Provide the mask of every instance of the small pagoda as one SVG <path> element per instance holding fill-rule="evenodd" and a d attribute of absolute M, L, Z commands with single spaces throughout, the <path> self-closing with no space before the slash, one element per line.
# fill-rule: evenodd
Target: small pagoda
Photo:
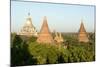
<path fill-rule="evenodd" d="M 55 32 L 54 42 L 55 41 L 57 43 L 63 43 L 64 41 L 63 37 L 62 37 L 61 33 Z"/>

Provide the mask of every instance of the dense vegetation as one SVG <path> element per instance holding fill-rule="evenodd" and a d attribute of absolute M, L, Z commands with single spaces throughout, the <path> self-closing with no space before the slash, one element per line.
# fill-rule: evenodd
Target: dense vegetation
<path fill-rule="evenodd" d="M 94 33 L 90 33 L 89 36 L 90 42 L 88 43 L 80 43 L 77 41 L 77 37 L 72 35 L 63 34 L 63 35 L 65 42 L 59 45 L 62 45 L 60 46 L 56 46 L 59 44 L 38 44 L 36 41 L 37 38 L 33 37 L 28 38 L 26 37 L 23 38 L 23 36 L 16 35 L 16 33 L 12 33 L 11 36 L 11 65 L 13 66 L 26 65 L 30 65 L 45 64 L 49 64 L 64 63 L 80 62 L 84 62 L 95 61 L 95 38 Z M 66 46 L 67 46 L 67 48 L 63 47 Z"/>

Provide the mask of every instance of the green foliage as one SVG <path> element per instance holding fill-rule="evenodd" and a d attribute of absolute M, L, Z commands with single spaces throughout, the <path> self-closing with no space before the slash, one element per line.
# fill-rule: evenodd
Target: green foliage
<path fill-rule="evenodd" d="M 24 40 L 20 37 L 22 36 L 17 35 L 14 33 L 12 34 L 11 35 L 11 46 L 12 44 L 11 51 L 11 63 L 13 66 L 18 65 L 16 66 L 23 65 L 28 65 L 43 64 L 49 64 L 64 63 L 80 62 L 85 62 L 94 61 L 95 59 L 95 41 L 94 34 L 91 34 L 90 37 L 90 42 L 86 43 L 79 43 L 77 40 L 77 36 L 75 35 L 76 36 L 70 35 L 63 35 L 65 42 L 62 44 L 40 44 L 36 42 L 36 39 L 38 39 L 34 37 L 26 38 L 26 40 Z M 67 48 L 64 47 L 66 44 Z"/>
<path fill-rule="evenodd" d="M 14 33 L 10 35 L 12 36 L 11 40 L 11 47 L 16 47 L 20 48 L 20 44 L 22 43 L 22 39 L 17 35 L 15 34 L 17 33 Z"/>
<path fill-rule="evenodd" d="M 27 65 L 31 65 L 36 63 L 37 62 L 36 59 L 32 59 L 32 55 L 30 55 L 30 54 L 27 48 L 28 48 L 28 44 L 27 46 L 26 42 L 23 41 L 20 37 L 20 36 L 13 34 L 12 33 L 13 38 L 11 44 L 12 42 L 11 53 L 11 65 L 14 66 Z"/>
<path fill-rule="evenodd" d="M 48 44 L 39 44 L 35 42 L 34 42 L 30 44 L 29 45 L 29 50 L 32 55 L 34 55 L 34 57 L 38 59 L 36 60 L 40 62 L 36 64 L 43 64 L 47 63 L 46 61 L 48 56 L 48 63 L 52 63 L 56 63 L 57 57 L 57 53 L 58 53 L 56 48 L 55 50 L 55 47 Z"/>
<path fill-rule="evenodd" d="M 15 38 L 16 34 L 17 33 L 11 33 L 11 47 L 13 47 L 13 43 L 15 42 L 13 42 Z"/>
<path fill-rule="evenodd" d="M 32 37 L 34 36 L 30 37 L 29 37 L 27 41 L 29 42 L 27 43 L 36 42 L 37 38 L 38 37 Z"/>

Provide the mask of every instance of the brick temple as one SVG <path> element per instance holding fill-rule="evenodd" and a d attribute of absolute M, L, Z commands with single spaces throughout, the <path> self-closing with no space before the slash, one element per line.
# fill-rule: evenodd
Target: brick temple
<path fill-rule="evenodd" d="M 80 30 L 79 28 L 78 38 L 79 42 L 89 42 L 88 36 L 84 26 L 83 21 L 81 21 Z"/>
<path fill-rule="evenodd" d="M 39 35 L 37 39 L 37 42 L 40 43 L 53 43 L 54 41 L 52 35 L 50 31 L 47 23 L 47 20 L 46 15 L 43 20 L 43 23 L 41 29 L 39 33 Z"/>

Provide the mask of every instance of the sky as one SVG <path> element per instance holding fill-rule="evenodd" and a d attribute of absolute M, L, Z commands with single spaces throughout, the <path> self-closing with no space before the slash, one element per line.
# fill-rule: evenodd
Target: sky
<path fill-rule="evenodd" d="M 66 4 L 49 3 L 37 2 L 29 2 L 15 1 L 11 1 L 11 32 L 19 32 L 22 27 L 25 24 L 26 20 L 27 16 L 28 18 L 28 13 L 30 13 L 30 15 L 32 18 L 32 22 L 34 26 L 35 26 L 37 31 L 39 32 L 41 28 L 43 21 L 43 17 L 46 16 L 47 18 L 48 23 L 49 27 L 49 28 L 51 32 L 55 30 L 55 31 L 60 32 L 78 32 L 79 28 L 80 28 L 81 20 L 83 20 L 84 25 L 87 32 L 94 32 L 95 24 L 96 23 L 95 20 L 95 6 L 91 5 L 92 6 L 88 5 L 82 5 Z"/>

